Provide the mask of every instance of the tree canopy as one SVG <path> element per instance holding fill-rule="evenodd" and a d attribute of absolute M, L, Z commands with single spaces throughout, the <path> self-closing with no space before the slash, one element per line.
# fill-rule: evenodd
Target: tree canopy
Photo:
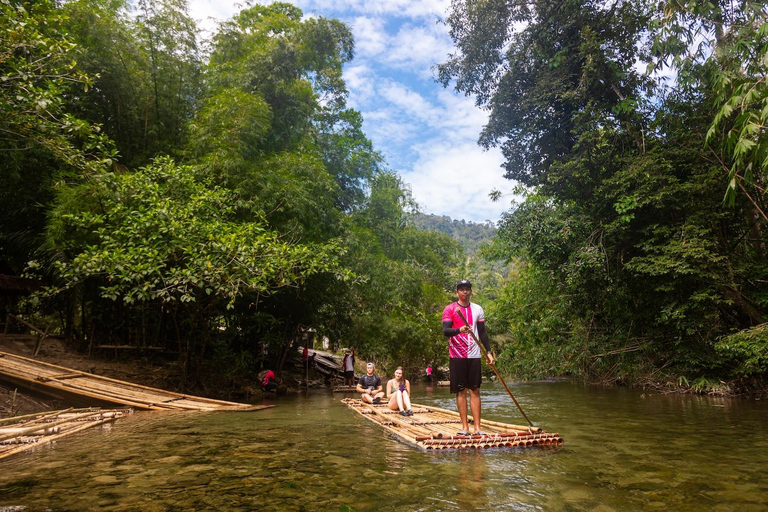
<path fill-rule="evenodd" d="M 755 336 L 734 338 L 740 342 L 720 342 L 735 332 L 747 332 L 763 323 L 766 314 L 764 188 L 762 183 L 764 107 L 763 101 L 766 12 L 764 4 L 673 2 L 660 5 L 639 0 L 542 2 L 453 1 L 448 21 L 458 51 L 438 68 L 442 82 L 475 97 L 479 105 L 489 110 L 489 121 L 479 138 L 482 145 L 502 147 L 505 176 L 529 187 L 524 201 L 503 216 L 493 254 L 524 262 L 493 306 L 515 341 L 506 345 L 508 365 L 523 375 L 576 374 L 613 382 L 638 382 L 650 375 L 675 382 L 680 375 L 704 390 L 717 385 L 718 379 L 734 377 L 744 353 L 755 354 Z M 677 79 L 670 84 L 652 72 L 672 65 Z M 768 369 L 751 364 L 755 377 Z M 721 202 L 727 188 L 728 205 Z"/>

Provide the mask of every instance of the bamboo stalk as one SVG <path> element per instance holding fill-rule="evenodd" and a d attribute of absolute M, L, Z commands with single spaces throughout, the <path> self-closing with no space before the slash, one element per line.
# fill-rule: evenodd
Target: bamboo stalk
<path fill-rule="evenodd" d="M 114 421 L 115 418 L 105 418 L 107 419 L 96 420 L 55 435 L 48 436 L 41 438 L 37 443 L 26 444 L 5 452 L 0 452 L 0 459 L 46 444 L 50 443 L 58 439 L 110 421 Z"/>
<path fill-rule="evenodd" d="M 355 408 L 356 411 L 367 420 L 372 422 L 390 432 L 415 445 L 417 445 L 416 439 L 410 432 L 404 431 L 400 428 L 395 428 L 378 421 L 379 416 L 374 414 L 363 414 L 363 409 L 356 404 L 351 404 L 347 403 L 348 406 Z M 343 399 L 347 401 L 351 399 Z"/>
<path fill-rule="evenodd" d="M 475 439 L 477 440 L 487 438 L 507 438 L 524 439 L 532 436 L 536 436 L 539 434 L 522 434 L 515 432 L 506 432 L 500 433 L 487 434 L 484 436 L 462 435 L 455 435 L 441 438 L 444 439 Z M 417 437 L 417 439 L 422 440 L 426 439 L 421 439 Z M 547 434 L 548 437 L 551 434 Z"/>
<path fill-rule="evenodd" d="M 371 404 L 365 403 L 374 413 L 389 421 L 409 430 L 414 431 L 423 435 L 431 435 L 431 432 L 427 429 L 422 428 L 409 423 L 394 416 L 394 414 L 391 419 L 381 412 L 377 410 L 377 408 Z"/>
<path fill-rule="evenodd" d="M 194 397 L 174 392 L 127 382 L 103 376 L 92 374 L 85 372 L 79 372 L 90 379 L 99 380 L 124 385 L 129 385 L 133 388 L 137 388 L 154 392 L 169 396 L 173 396 L 192 399 L 197 401 L 206 402 L 214 404 L 225 405 L 236 407 L 248 407 L 248 404 L 244 404 L 236 402 L 232 402 L 202 397 Z M 40 366 L 62 370 L 67 373 L 73 373 L 72 369 L 48 363 L 43 363 L 36 360 L 8 353 L 0 353 L 29 363 L 34 366 Z"/>
<path fill-rule="evenodd" d="M 493 426 L 498 426 L 504 428 L 510 428 L 527 432 L 533 431 L 534 432 L 540 432 L 543 430 L 538 427 L 534 427 L 522 426 L 504 423 L 491 420 L 487 420 L 483 419 L 481 423 Z M 459 417 L 458 412 L 453 411 L 431 406 L 418 405 L 419 407 L 423 407 L 432 410 L 442 412 L 454 417 Z M 473 422 L 473 417 L 468 414 L 468 418 Z M 411 404 L 415 406 L 417 404 Z"/>
<path fill-rule="evenodd" d="M 38 430 L 29 433 L 29 429 L 20 427 L 4 427 L 0 428 L 0 435 L 10 434 L 14 434 L 10 439 L 14 437 L 18 437 L 20 435 L 27 434 L 33 436 L 46 435 L 58 432 L 61 429 L 58 427 L 49 427 L 44 424 L 40 425 L 37 425 Z"/>
<path fill-rule="evenodd" d="M 96 412 L 84 413 L 73 418 L 69 418 L 49 423 L 44 426 L 36 425 L 24 428 L 18 433 L 11 433 L 0 435 L 0 441 L 1 441 L 22 435 L 41 430 L 41 428 L 50 428 L 84 417 L 88 417 L 100 414 L 101 411 L 94 411 Z"/>
<path fill-rule="evenodd" d="M 249 405 L 222 401 L 214 401 L 207 399 L 201 400 L 201 404 L 194 405 L 195 399 L 189 396 L 161 390 L 139 386 L 139 390 L 134 390 L 130 383 L 114 380 L 114 382 L 123 386 L 109 386 L 99 385 L 98 380 L 95 375 L 79 372 L 88 380 L 82 383 L 62 382 L 50 375 L 39 376 L 34 380 L 30 379 L 26 371 L 26 375 L 12 374 L 16 378 L 35 385 L 42 380 L 47 380 L 46 385 L 52 389 L 73 392 L 104 401 L 123 404 L 144 409 L 151 409 L 216 410 L 208 404 L 216 404 L 220 407 L 230 407 L 240 409 L 250 409 Z M 171 395 L 173 400 L 186 400 L 193 403 L 164 404 Z M 25 367 L 12 364 L 10 366 L 18 371 L 23 372 Z M 154 391 L 154 394 L 145 393 L 142 389 Z M 56 387 L 50 383 L 57 383 Z"/>
<path fill-rule="evenodd" d="M 66 412 L 72 411 L 74 409 L 70 408 L 65 410 L 46 412 L 48 413 L 35 413 L 19 416 L 4 418 L 0 419 L 0 425 L 7 423 L 12 423 L 31 418 L 35 418 L 41 420 L 47 417 L 51 416 L 55 416 L 61 413 Z"/>

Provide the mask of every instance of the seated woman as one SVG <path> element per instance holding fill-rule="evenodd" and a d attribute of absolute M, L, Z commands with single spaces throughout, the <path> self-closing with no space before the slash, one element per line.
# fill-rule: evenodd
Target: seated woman
<path fill-rule="evenodd" d="M 389 400 L 388 408 L 392 410 L 400 410 L 400 415 L 405 416 L 413 415 L 410 399 L 410 382 L 403 377 L 403 372 L 402 367 L 398 367 L 394 373 L 394 378 L 388 381 L 386 388 L 387 396 Z"/>

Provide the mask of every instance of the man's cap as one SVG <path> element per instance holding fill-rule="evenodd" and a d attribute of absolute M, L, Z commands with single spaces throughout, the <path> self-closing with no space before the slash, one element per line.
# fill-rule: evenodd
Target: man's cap
<path fill-rule="evenodd" d="M 471 283 L 467 279 L 463 279 L 459 281 L 458 281 L 456 285 L 456 290 L 457 290 L 461 287 L 469 287 L 471 290 L 472 286 Z"/>
<path fill-rule="evenodd" d="M 373 362 L 368 362 L 366 366 L 369 367 L 375 367 L 375 366 Z"/>

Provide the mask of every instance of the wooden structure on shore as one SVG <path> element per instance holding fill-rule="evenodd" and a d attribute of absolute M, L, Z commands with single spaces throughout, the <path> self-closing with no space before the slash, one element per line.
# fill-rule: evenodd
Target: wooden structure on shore
<path fill-rule="evenodd" d="M 545 447 L 557 447 L 565 443 L 558 433 L 548 433 L 539 427 L 526 427 L 482 419 L 482 428 L 486 435 L 482 436 L 466 435 L 456 435 L 461 428 L 461 421 L 457 412 L 424 405 L 412 404 L 413 416 L 401 416 L 398 411 L 392 411 L 384 404 L 376 405 L 366 404 L 357 399 L 345 398 L 341 401 L 369 420 L 377 424 L 401 440 L 424 450 L 511 448 L 518 447 L 522 448 L 538 446 Z"/>
<path fill-rule="evenodd" d="M 0 352 L 0 378 L 20 387 L 26 388 L 65 401 L 89 406 L 104 405 L 121 405 L 143 410 L 190 410 L 213 411 L 250 411 L 273 407 L 269 405 L 255 406 L 182 394 L 136 384 L 50 364 L 10 353 Z"/>
<path fill-rule="evenodd" d="M 0 419 L 0 459 L 50 443 L 64 437 L 98 425 L 103 424 L 132 413 L 132 409 L 118 409 L 104 410 L 96 408 L 87 409 L 70 409 L 59 411 L 52 411 L 8 418 Z"/>

